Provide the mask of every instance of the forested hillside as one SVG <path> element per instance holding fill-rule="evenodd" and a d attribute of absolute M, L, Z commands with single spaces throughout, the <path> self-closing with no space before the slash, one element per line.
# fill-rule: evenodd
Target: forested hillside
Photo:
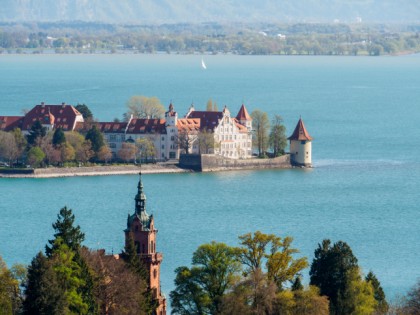
<path fill-rule="evenodd" d="M 362 20 L 367 23 L 416 22 L 420 21 L 420 1 L 406 0 L 304 0 L 297 1 L 293 0 L 274 1 L 270 0 L 228 0 L 126 0 L 122 1 L 108 0 L 2 0 L 0 8 L 0 21 L 4 22 L 17 21 L 21 22 L 30 21 L 72 21 L 76 20 L 114 23 L 155 24 L 185 22 L 192 23 L 213 21 L 220 22 L 279 22 L 283 23 L 294 22 L 331 22 L 335 20 L 348 23 Z"/>

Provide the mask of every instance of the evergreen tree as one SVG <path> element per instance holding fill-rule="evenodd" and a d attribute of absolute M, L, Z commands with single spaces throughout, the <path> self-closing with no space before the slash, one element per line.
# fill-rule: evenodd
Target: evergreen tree
<path fill-rule="evenodd" d="M 389 307 L 388 303 L 387 303 L 385 294 L 383 290 L 379 281 L 372 271 L 371 270 L 365 278 L 365 280 L 371 284 L 373 288 L 375 300 L 377 301 L 376 314 L 378 315 L 387 314 Z"/>
<path fill-rule="evenodd" d="M 46 135 L 46 128 L 42 126 L 41 122 L 38 120 L 34 122 L 34 123 L 31 127 L 30 132 L 29 130 L 29 135 L 27 136 L 27 140 L 29 145 L 32 146 L 36 145 L 37 141 L 37 139 L 42 138 Z"/>
<path fill-rule="evenodd" d="M 65 313 L 78 314 L 87 314 L 88 312 L 89 306 L 83 298 L 82 292 L 85 285 L 85 280 L 82 276 L 80 265 L 76 262 L 75 257 L 76 253 L 65 243 L 61 237 L 57 237 L 54 242 L 53 246 L 54 250 L 50 259 L 53 269 L 56 274 L 58 282 L 64 289 L 64 294 L 67 303 L 68 309 Z"/>
<path fill-rule="evenodd" d="M 130 231 L 128 243 L 126 244 L 125 249 L 122 256 L 123 256 L 124 261 L 127 263 L 131 270 L 140 276 L 146 281 L 147 281 L 148 277 L 149 276 L 147 271 L 140 259 L 139 255 L 137 254 L 138 250 L 136 247 L 132 233 Z"/>
<path fill-rule="evenodd" d="M 349 282 L 348 276 L 351 269 L 358 267 L 357 260 L 348 244 L 344 242 L 340 241 L 331 246 L 331 240 L 323 240 L 322 245 L 318 243 L 318 247 L 315 251 L 315 257 L 312 263 L 310 271 L 310 284 L 320 287 L 320 293 L 329 297 L 330 301 L 330 310 L 331 314 L 346 314 L 340 312 L 341 305 L 345 299 L 344 292 L 346 292 Z"/>
<path fill-rule="evenodd" d="M 83 301 L 87 304 L 88 310 L 88 314 L 97 314 L 99 307 L 95 296 L 97 284 L 97 277 L 94 270 L 89 266 L 85 259 L 81 254 L 80 249 L 75 255 L 74 259 L 77 264 L 80 268 L 80 277 L 84 280 L 82 284 L 78 289 L 82 297 Z"/>
<path fill-rule="evenodd" d="M 105 145 L 105 143 L 103 135 L 97 127 L 96 125 L 93 125 L 91 129 L 87 132 L 85 139 L 90 141 L 92 146 L 92 148 L 95 153 L 95 154 L 99 152 L 101 148 L 101 147 Z"/>
<path fill-rule="evenodd" d="M 52 143 L 54 147 L 57 147 L 61 145 L 66 142 L 66 138 L 64 133 L 62 129 L 63 128 L 57 128 L 54 132 L 52 140 Z"/>
<path fill-rule="evenodd" d="M 303 290 L 304 288 L 304 286 L 302 284 L 300 275 L 299 275 L 295 277 L 295 279 L 292 284 L 291 289 L 292 291 L 296 291 Z"/>
<path fill-rule="evenodd" d="M 76 110 L 78 110 L 82 115 L 85 120 L 87 119 L 91 119 L 93 118 L 93 114 L 92 113 L 88 107 L 87 105 L 83 104 L 79 104 L 75 106 Z"/>
<path fill-rule="evenodd" d="M 48 242 L 50 246 L 46 245 L 46 253 L 49 258 L 55 249 L 55 242 L 57 238 L 61 238 L 64 244 L 65 244 L 73 251 L 77 252 L 81 245 L 84 240 L 85 235 L 81 231 L 80 226 L 74 226 L 75 217 L 73 214 L 71 209 L 67 209 L 67 207 L 62 208 L 57 216 L 57 221 L 52 225 L 55 231 L 54 238 L 53 240 L 49 240 Z"/>
<path fill-rule="evenodd" d="M 26 297 L 23 303 L 23 313 L 29 315 L 59 315 L 64 314 L 65 309 L 67 309 L 67 303 L 64 292 L 64 288 L 59 283 L 55 272 L 53 269 L 51 263 L 40 251 L 33 259 L 28 268 L 28 275 L 27 282 L 25 286 L 25 295 Z"/>

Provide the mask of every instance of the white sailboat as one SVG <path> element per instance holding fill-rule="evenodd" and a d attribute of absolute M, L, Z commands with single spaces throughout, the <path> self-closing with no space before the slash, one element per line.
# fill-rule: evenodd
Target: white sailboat
<path fill-rule="evenodd" d="M 207 67 L 202 57 L 201 64 L 201 65 L 203 69 L 207 69 Z"/>

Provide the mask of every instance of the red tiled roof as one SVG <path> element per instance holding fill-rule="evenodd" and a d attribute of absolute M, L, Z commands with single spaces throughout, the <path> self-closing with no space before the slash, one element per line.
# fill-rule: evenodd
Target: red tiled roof
<path fill-rule="evenodd" d="M 221 112 L 201 111 L 191 111 L 187 118 L 191 118 L 200 119 L 200 129 L 202 130 L 204 129 L 213 131 L 215 127 L 217 127 L 219 123 L 219 120 L 223 118 L 223 113 Z"/>
<path fill-rule="evenodd" d="M 55 128 L 63 128 L 64 131 L 71 130 L 75 124 L 76 118 L 78 116 L 82 116 L 82 114 L 76 110 L 76 108 L 71 105 L 62 104 L 60 105 L 48 105 L 40 104 L 42 105 L 37 105 L 24 116 L 22 128 L 24 130 L 29 130 L 35 121 L 39 120 L 42 124 L 45 120 L 45 117 L 50 114 L 54 115 L 54 120 Z M 52 121 L 48 121 L 48 125 L 49 123 Z"/>
<path fill-rule="evenodd" d="M 127 132 L 127 134 L 135 134 L 160 133 L 166 133 L 165 123 L 165 119 L 132 119 L 129 125 Z"/>
<path fill-rule="evenodd" d="M 124 133 L 127 126 L 127 122 L 99 122 L 98 125 L 99 130 L 104 133 Z"/>
<path fill-rule="evenodd" d="M 252 120 L 251 116 L 249 115 L 247 110 L 244 104 L 243 103 L 236 117 L 239 121 L 244 120 Z"/>
<path fill-rule="evenodd" d="M 24 117 L 25 116 L 0 116 L 0 130 L 8 132 L 9 131 L 11 131 L 16 128 L 21 128 Z"/>
<path fill-rule="evenodd" d="M 241 124 L 240 123 L 237 118 L 233 118 L 234 121 L 236 125 L 239 130 L 240 133 L 248 133 L 248 129 L 244 126 Z"/>
<path fill-rule="evenodd" d="M 297 124 L 293 133 L 288 139 L 289 140 L 299 140 L 297 141 L 307 140 L 309 141 L 313 139 L 309 134 L 306 129 L 304 125 L 303 120 L 300 118 Z"/>
<path fill-rule="evenodd" d="M 177 127 L 180 132 L 184 130 L 189 131 L 196 131 L 200 130 L 201 124 L 200 119 L 196 118 L 182 118 L 177 120 Z"/>

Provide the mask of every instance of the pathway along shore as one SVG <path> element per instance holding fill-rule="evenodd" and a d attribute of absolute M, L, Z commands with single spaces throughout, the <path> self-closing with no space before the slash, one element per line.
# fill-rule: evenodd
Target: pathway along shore
<path fill-rule="evenodd" d="M 0 171 L 0 177 L 7 178 L 52 178 L 57 177 L 90 176 L 121 175 L 137 174 L 141 171 L 144 174 L 175 173 L 202 172 L 245 170 L 274 169 L 288 169 L 293 167 L 290 161 L 290 155 L 287 154 L 279 157 L 267 159 L 260 159 L 256 158 L 243 160 L 223 159 L 225 158 L 203 155 L 189 156 L 185 161 L 181 162 L 182 167 L 173 162 L 167 162 L 152 164 L 132 165 L 110 165 L 102 166 L 58 168 L 53 167 L 34 169 L 22 169 L 18 170 L 10 169 L 4 169 Z"/>
<path fill-rule="evenodd" d="M 80 167 L 57 168 L 55 167 L 35 169 L 30 173 L 10 174 L 0 173 L 0 177 L 5 178 L 49 178 L 62 177 L 85 176 L 94 176 L 117 175 L 123 175 L 138 174 L 140 171 L 144 174 L 171 173 L 181 173 L 190 172 L 192 171 L 180 168 L 174 164 L 147 164 L 140 166 L 130 165 L 112 166 L 114 165 L 104 166 Z"/>

